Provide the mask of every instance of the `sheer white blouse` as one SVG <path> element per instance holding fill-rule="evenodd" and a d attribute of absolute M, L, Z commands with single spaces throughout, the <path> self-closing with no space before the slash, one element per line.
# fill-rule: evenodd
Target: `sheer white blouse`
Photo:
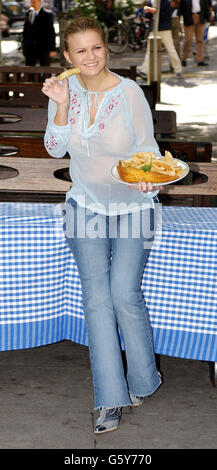
<path fill-rule="evenodd" d="M 120 183 L 112 178 L 111 169 L 120 159 L 128 159 L 137 151 L 151 151 L 160 157 L 159 149 L 153 133 L 153 122 L 150 108 L 142 90 L 134 81 L 119 76 L 120 83 L 111 90 L 104 92 L 102 101 L 99 97 L 99 93 L 88 91 L 82 87 L 75 75 L 68 78 L 69 83 L 70 103 L 68 117 L 68 124 L 64 126 L 58 126 L 54 124 L 54 120 L 56 112 L 56 103 L 49 99 L 48 114 L 48 121 L 44 139 L 47 152 L 53 157 L 60 158 L 68 152 L 70 156 L 70 166 L 69 170 L 72 181 L 72 185 L 66 196 L 66 200 L 73 198 L 80 206 L 89 207 L 92 211 L 108 215 L 114 215 L 138 211 L 148 206 L 154 207 L 153 198 L 158 192 L 143 193 L 132 189 L 125 184 Z M 89 127 L 92 94 L 94 94 L 97 110 L 94 123 Z"/>

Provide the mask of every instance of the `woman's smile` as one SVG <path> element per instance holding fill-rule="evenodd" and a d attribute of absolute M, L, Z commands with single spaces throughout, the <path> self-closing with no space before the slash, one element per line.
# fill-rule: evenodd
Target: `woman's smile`
<path fill-rule="evenodd" d="M 87 71 L 97 73 L 104 69 L 106 62 L 107 50 L 105 45 L 99 33 L 95 31 L 91 30 L 83 33 L 75 33 L 71 38 L 70 36 L 68 41 L 69 45 L 69 51 L 64 53 L 67 60 L 75 66 L 80 68 L 83 73 Z"/>
<path fill-rule="evenodd" d="M 93 62 L 95 63 L 88 63 L 84 65 L 87 67 L 94 67 L 98 65 L 98 62 Z"/>

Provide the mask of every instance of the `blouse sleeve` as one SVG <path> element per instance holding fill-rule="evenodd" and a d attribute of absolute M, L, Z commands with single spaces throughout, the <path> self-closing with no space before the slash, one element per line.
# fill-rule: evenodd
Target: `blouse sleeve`
<path fill-rule="evenodd" d="M 161 156 L 158 145 L 154 137 L 154 131 L 153 120 L 150 108 L 143 91 L 135 82 L 131 82 L 126 94 L 129 116 L 133 128 L 135 133 L 136 143 L 136 147 L 135 152 L 146 152 L 150 151 L 155 153 L 157 157 Z"/>
<path fill-rule="evenodd" d="M 57 126 L 54 122 L 54 120 L 56 113 L 57 106 L 55 102 L 49 99 L 48 112 L 48 121 L 44 138 L 44 144 L 47 151 L 51 156 L 55 158 L 59 158 L 64 157 L 67 151 L 67 148 L 71 132 L 71 126 L 70 122 L 63 126 Z"/>
<path fill-rule="evenodd" d="M 150 151 L 155 153 L 156 157 L 162 157 L 157 143 L 154 137 L 154 131 L 153 120 L 150 108 L 144 93 L 140 87 L 134 82 L 130 81 L 130 85 L 126 93 L 127 106 L 129 114 L 130 121 L 135 133 L 136 145 L 135 152 L 148 152 Z M 146 193 L 144 193 L 144 198 L 152 198 L 156 197 L 159 192 L 158 190 Z"/>

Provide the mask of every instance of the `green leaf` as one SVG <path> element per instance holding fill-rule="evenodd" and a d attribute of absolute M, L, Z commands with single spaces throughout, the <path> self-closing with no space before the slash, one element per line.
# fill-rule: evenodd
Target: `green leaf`
<path fill-rule="evenodd" d="M 150 164 L 146 164 L 141 167 L 139 168 L 145 172 L 147 171 L 151 171 L 151 165 Z"/>

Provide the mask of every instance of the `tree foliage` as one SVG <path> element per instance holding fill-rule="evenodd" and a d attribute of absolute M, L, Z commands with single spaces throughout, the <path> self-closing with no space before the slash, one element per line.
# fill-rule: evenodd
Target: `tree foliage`
<path fill-rule="evenodd" d="M 66 10 L 65 14 L 67 19 L 72 19 L 81 16 L 87 16 L 95 20 L 97 20 L 100 15 L 101 9 L 105 9 L 105 5 L 104 2 L 95 0 L 75 0 L 73 7 Z M 124 16 L 129 16 L 136 9 L 132 1 L 133 0 L 126 0 L 124 3 L 120 1 L 112 1 L 112 10 L 114 11 L 116 18 L 122 18 L 124 14 Z"/>

